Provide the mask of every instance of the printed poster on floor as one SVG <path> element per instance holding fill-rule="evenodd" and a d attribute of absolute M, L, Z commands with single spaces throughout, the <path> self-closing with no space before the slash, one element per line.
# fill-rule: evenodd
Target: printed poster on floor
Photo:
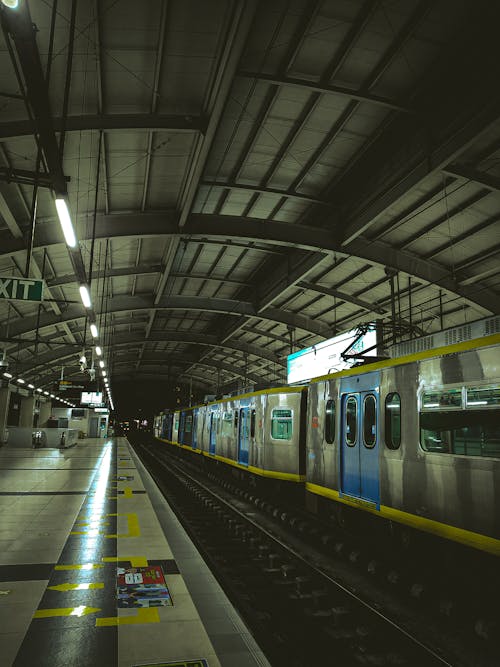
<path fill-rule="evenodd" d="M 172 606 L 173 604 L 168 588 L 166 584 L 163 572 L 161 566 L 147 566 L 149 567 L 129 568 L 118 567 L 117 572 L 117 606 L 120 608 L 140 608 L 166 606 Z"/>

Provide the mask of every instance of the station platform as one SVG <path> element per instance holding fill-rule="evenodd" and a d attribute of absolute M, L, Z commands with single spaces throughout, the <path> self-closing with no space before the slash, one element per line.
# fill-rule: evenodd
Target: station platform
<path fill-rule="evenodd" d="M 234 609 L 154 483 L 125 438 L 80 440 L 71 450 L 0 448 L 0 651 L 2 667 L 48 666 L 52 667 L 168 665 L 179 667 L 245 667 L 269 665 L 238 613 Z"/>

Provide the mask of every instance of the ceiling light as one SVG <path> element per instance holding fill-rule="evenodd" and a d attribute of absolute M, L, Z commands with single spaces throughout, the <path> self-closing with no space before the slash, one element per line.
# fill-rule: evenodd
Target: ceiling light
<path fill-rule="evenodd" d="M 15 9 L 18 7 L 19 1 L 20 0 L 1 0 L 3 5 L 11 9 Z"/>
<path fill-rule="evenodd" d="M 103 377 L 106 377 L 106 370 L 102 370 L 101 372 Z"/>
<path fill-rule="evenodd" d="M 93 338 L 97 338 L 98 337 L 98 333 L 97 326 L 93 323 L 91 324 L 90 325 L 90 331 Z"/>
<path fill-rule="evenodd" d="M 58 215 L 61 226 L 66 242 L 69 247 L 74 248 L 77 246 L 77 242 L 66 200 L 63 198 L 56 198 L 55 202 Z"/>
<path fill-rule="evenodd" d="M 99 362 L 99 366 L 102 368 L 104 368 L 105 364 L 103 360 L 100 360 Z"/>
<path fill-rule="evenodd" d="M 21 384 L 25 384 L 25 380 L 21 378 L 18 378 L 17 381 Z"/>
<path fill-rule="evenodd" d="M 48 391 L 44 391 L 43 394 L 47 396 L 49 396 L 49 392 Z"/>
<path fill-rule="evenodd" d="M 90 296 L 88 289 L 86 285 L 80 285 L 79 289 L 82 302 L 84 306 L 84 307 L 89 308 L 92 306 Z"/>
<path fill-rule="evenodd" d="M 95 349 L 95 353 L 96 351 L 97 356 L 101 356 L 102 354 L 102 350 L 100 346 L 96 346 Z"/>
<path fill-rule="evenodd" d="M 30 389 L 34 389 L 35 388 L 33 384 L 28 384 L 28 388 Z"/>
<path fill-rule="evenodd" d="M 56 397 L 52 394 L 50 394 L 51 399 L 52 398 L 54 398 Z"/>
<path fill-rule="evenodd" d="M 9 372 L 5 372 L 4 371 L 3 376 L 9 379 L 11 379 L 13 377 L 12 374 L 8 373 Z"/>
<path fill-rule="evenodd" d="M 37 388 L 36 391 L 42 393 L 43 391 L 41 388 Z"/>

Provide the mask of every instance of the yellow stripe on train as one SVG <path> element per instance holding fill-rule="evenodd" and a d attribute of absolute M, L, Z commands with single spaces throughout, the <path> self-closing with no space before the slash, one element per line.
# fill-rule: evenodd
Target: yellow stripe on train
<path fill-rule="evenodd" d="M 426 532 L 496 555 L 500 557 L 500 540 L 423 517 L 382 505 L 377 510 L 373 503 L 363 503 L 363 500 L 340 495 L 338 491 L 330 489 L 311 483 L 306 483 L 306 490 L 329 499 L 357 508 L 362 504 L 363 510 L 382 517 L 386 519 L 395 521 Z"/>

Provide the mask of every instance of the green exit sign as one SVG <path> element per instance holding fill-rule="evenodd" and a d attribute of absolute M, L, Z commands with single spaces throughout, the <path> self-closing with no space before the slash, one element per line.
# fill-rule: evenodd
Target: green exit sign
<path fill-rule="evenodd" d="M 28 279 L 12 277 L 0 277 L 0 299 L 18 300 L 25 301 L 42 301 L 44 281 L 35 279 Z"/>

